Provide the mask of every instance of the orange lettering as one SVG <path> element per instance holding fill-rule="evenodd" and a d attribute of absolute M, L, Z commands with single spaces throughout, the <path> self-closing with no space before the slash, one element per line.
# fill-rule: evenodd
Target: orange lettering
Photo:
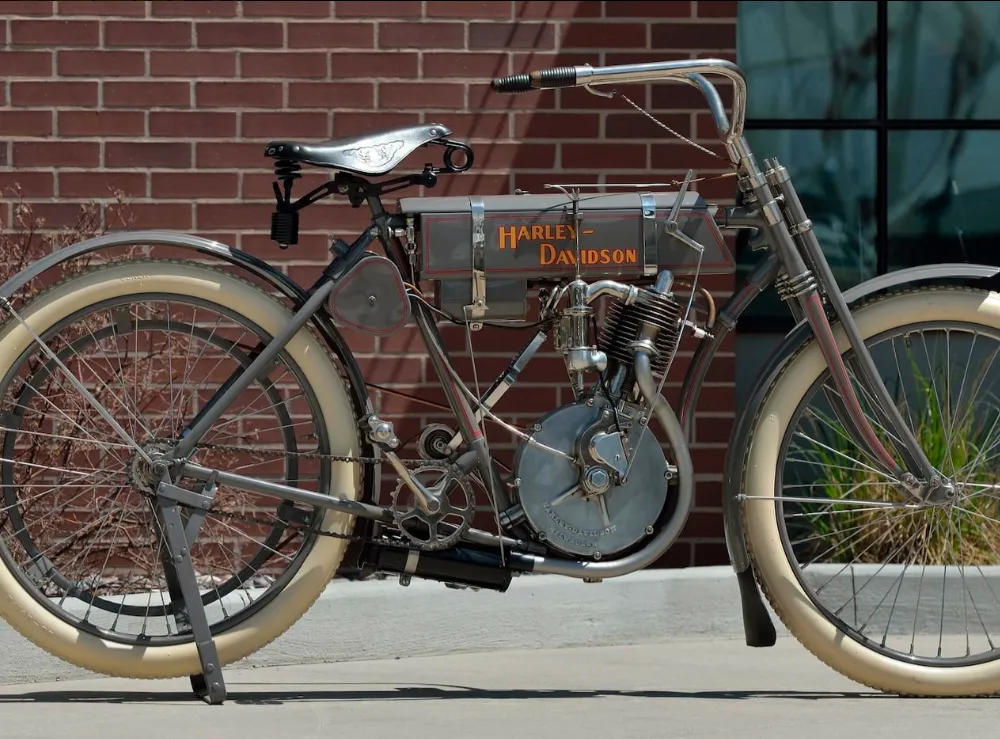
<path fill-rule="evenodd" d="M 626 249 L 626 259 L 628 263 L 633 264 L 637 264 L 637 250 L 633 249 Z"/>
<path fill-rule="evenodd" d="M 499 250 L 505 250 L 509 242 L 510 248 L 515 249 L 516 247 L 516 227 L 512 226 L 507 227 L 501 226 L 499 229 Z"/>
<path fill-rule="evenodd" d="M 620 249 L 615 249 L 612 254 L 612 261 L 616 264 L 621 264 L 624 260 L 624 252 Z"/>
<path fill-rule="evenodd" d="M 556 233 L 555 240 L 566 240 L 566 228 L 565 224 L 559 224 L 555 226 Z"/>
<path fill-rule="evenodd" d="M 602 249 L 600 253 L 601 264 L 608 264 L 610 261 L 610 250 L 606 249 Z"/>
<path fill-rule="evenodd" d="M 544 233 L 544 226 L 536 224 L 531 227 L 532 234 L 531 239 L 539 241 L 543 239 L 547 238 Z"/>
<path fill-rule="evenodd" d="M 562 250 L 559 254 L 557 261 L 557 264 L 574 264 L 575 261 L 573 253 L 567 250 Z"/>
<path fill-rule="evenodd" d="M 530 230 L 528 226 L 524 226 L 522 225 L 518 231 L 517 240 L 529 240 L 532 238 Z"/>
<path fill-rule="evenodd" d="M 555 247 L 549 243 L 542 243 L 540 246 L 540 264 L 543 266 L 547 266 L 555 263 L 556 253 Z"/>

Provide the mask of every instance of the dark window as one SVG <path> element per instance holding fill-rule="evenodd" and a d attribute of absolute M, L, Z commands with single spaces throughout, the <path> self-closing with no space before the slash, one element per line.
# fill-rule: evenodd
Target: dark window
<path fill-rule="evenodd" d="M 850 1 L 765 2 L 742 0 L 739 5 L 737 60 L 749 78 L 748 139 L 759 160 L 775 155 L 790 171 L 840 285 L 843 289 L 888 270 L 935 262 L 960 261 L 997 262 L 1000 231 L 1000 67 L 1000 2 Z M 786 308 L 771 294 L 753 305 L 742 328 L 751 332 L 785 330 L 791 322 Z M 740 244 L 737 249 L 739 272 L 744 275 L 761 256 Z"/>

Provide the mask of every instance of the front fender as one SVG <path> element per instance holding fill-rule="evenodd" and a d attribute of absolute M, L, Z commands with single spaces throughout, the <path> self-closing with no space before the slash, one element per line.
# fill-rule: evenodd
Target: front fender
<path fill-rule="evenodd" d="M 75 258 L 111 248 L 136 244 L 180 248 L 219 259 L 263 280 L 298 307 L 309 298 L 307 291 L 284 274 L 264 261 L 221 243 L 193 235 L 175 232 L 151 230 L 114 232 L 70 245 L 57 250 L 29 265 L 0 285 L 0 299 L 9 299 L 28 283 L 42 274 Z M 374 412 L 363 376 L 345 340 L 324 311 L 314 314 L 313 324 L 333 353 L 342 364 L 348 378 L 352 399 L 359 415 Z M 361 497 L 367 502 L 375 502 L 379 486 L 376 465 L 365 477 L 367 483 Z M 379 451 L 365 439 L 362 453 L 368 457 L 379 457 Z"/>
<path fill-rule="evenodd" d="M 745 404 L 732 430 L 724 474 L 723 507 L 725 538 L 731 562 L 739 580 L 747 642 L 752 646 L 768 646 L 773 643 L 773 630 L 751 572 L 751 562 L 744 534 L 743 509 L 738 497 L 742 491 L 743 469 L 754 425 L 768 390 L 788 361 L 812 334 L 808 321 L 803 320 L 788 333 L 758 375 L 751 395 Z M 1000 267 L 961 263 L 920 266 L 891 272 L 864 282 L 844 292 L 845 300 L 850 308 L 879 293 L 917 283 L 941 283 L 954 280 L 962 281 L 986 279 L 1000 274 Z"/>

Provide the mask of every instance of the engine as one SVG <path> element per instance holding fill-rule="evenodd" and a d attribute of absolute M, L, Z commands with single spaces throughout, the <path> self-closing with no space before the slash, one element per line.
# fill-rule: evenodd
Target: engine
<path fill-rule="evenodd" d="M 548 547 L 565 554 L 600 559 L 624 551 L 651 535 L 667 504 L 672 468 L 659 441 L 648 426 L 649 408 L 635 388 L 634 351 L 640 347 L 650 351 L 654 376 L 664 373 L 678 347 L 683 309 L 671 293 L 672 276 L 665 270 L 650 289 L 624 288 L 614 283 L 584 283 L 578 279 L 568 287 L 569 302 L 562 319 L 559 344 L 576 387 L 577 402 L 555 410 L 535 423 L 530 440 L 522 442 L 514 459 L 514 475 L 519 507 L 518 513 Z M 594 346 L 590 342 L 591 302 L 603 293 L 615 296 Z M 600 372 L 601 381 L 584 390 L 583 375 Z"/>

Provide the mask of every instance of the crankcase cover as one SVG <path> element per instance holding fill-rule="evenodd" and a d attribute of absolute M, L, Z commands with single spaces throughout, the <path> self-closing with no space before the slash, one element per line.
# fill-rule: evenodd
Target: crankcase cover
<path fill-rule="evenodd" d="M 581 468 L 568 459 L 526 442 L 519 447 L 514 466 L 515 477 L 520 478 L 519 501 L 530 524 L 549 546 L 566 554 L 597 559 L 617 553 L 640 541 L 661 515 L 667 499 L 669 466 L 662 448 L 652 431 L 636 425 L 630 434 L 632 449 L 631 468 L 624 485 L 614 485 L 605 493 L 589 495 L 581 484 Z M 608 405 L 597 402 L 592 406 L 583 401 L 557 409 L 539 422 L 540 429 L 531 435 L 535 441 L 573 456 L 577 454 L 579 438 L 600 420 Z M 607 420 L 607 432 L 615 432 L 613 418 L 604 416 Z M 579 489 L 570 495 L 565 494 L 579 484 Z"/>

